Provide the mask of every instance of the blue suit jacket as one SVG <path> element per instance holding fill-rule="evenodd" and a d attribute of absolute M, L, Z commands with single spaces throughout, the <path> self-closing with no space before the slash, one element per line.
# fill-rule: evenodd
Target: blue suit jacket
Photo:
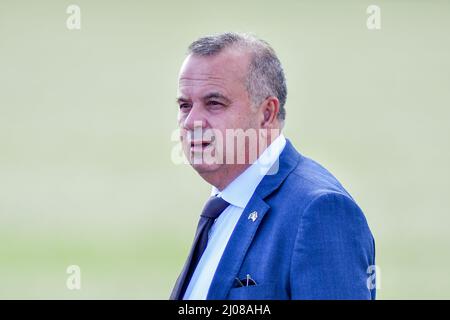
<path fill-rule="evenodd" d="M 375 251 L 374 240 L 362 211 L 343 187 L 330 172 L 314 161 L 299 154 L 288 140 L 286 146 L 280 156 L 278 174 L 264 176 L 243 212 L 232 234 L 221 259 L 208 292 L 207 299 L 375 299 L 375 291 L 368 288 L 368 267 L 375 264 Z M 257 285 L 238 287 L 236 278 L 245 279 L 248 273 Z M 258 218 L 254 221 L 248 217 L 255 210 Z"/>

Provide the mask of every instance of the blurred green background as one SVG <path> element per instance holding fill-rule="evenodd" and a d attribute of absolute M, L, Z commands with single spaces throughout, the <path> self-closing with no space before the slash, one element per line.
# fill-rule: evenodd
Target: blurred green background
<path fill-rule="evenodd" d="M 187 1 L 34 1 L 0 0 L 0 298 L 76 298 L 167 299 L 189 249 L 202 205 L 209 195 L 210 188 L 190 167 L 171 163 L 172 133 L 176 126 L 177 106 L 175 102 L 178 70 L 190 42 L 202 35 L 226 31 L 253 32 L 273 45 L 284 65 L 288 82 L 287 120 L 285 133 L 302 153 L 320 162 L 337 176 L 363 209 L 376 239 L 378 264 L 381 270 L 381 287 L 378 292 L 378 299 L 450 298 L 450 195 L 449 145 L 450 129 L 450 2 L 446 1 Z M 71 3 L 81 7 L 81 30 L 68 30 L 66 9 Z M 381 30 L 368 30 L 366 9 L 371 3 L 381 7 Z M 81 267 L 81 290 L 68 290 L 66 268 L 73 264 Z"/>

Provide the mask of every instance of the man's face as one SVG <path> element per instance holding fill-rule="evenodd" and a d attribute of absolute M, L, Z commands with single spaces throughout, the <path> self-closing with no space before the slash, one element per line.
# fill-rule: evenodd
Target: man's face
<path fill-rule="evenodd" d="M 226 175 L 229 171 L 238 170 L 239 164 L 225 164 L 226 160 L 222 158 L 222 163 L 213 163 L 206 161 L 193 162 L 194 158 L 205 154 L 217 156 L 231 150 L 219 150 L 222 146 L 226 146 L 226 129 L 233 129 L 259 129 L 260 117 L 258 109 L 252 106 L 245 83 L 250 57 L 249 53 L 226 49 L 213 56 L 201 56 L 189 55 L 185 60 L 181 68 L 179 77 L 178 98 L 179 109 L 178 120 L 181 131 L 180 134 L 185 154 L 196 171 L 207 180 L 215 181 L 220 175 Z M 216 138 L 220 133 L 221 139 Z"/>

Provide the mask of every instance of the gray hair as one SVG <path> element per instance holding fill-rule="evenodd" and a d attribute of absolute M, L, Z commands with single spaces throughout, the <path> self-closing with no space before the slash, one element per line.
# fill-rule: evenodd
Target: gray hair
<path fill-rule="evenodd" d="M 281 63 L 272 47 L 267 42 L 256 37 L 250 34 L 243 34 L 230 32 L 214 35 L 202 37 L 191 43 L 188 49 L 188 54 L 203 56 L 211 56 L 217 54 L 226 48 L 234 46 L 240 48 L 249 50 L 253 55 L 250 63 L 246 81 L 246 87 L 253 104 L 258 105 L 268 97 L 273 96 L 277 97 L 280 103 L 280 108 L 277 117 L 279 120 L 284 121 L 286 115 L 285 106 L 287 95 L 287 89 L 285 75 Z"/>

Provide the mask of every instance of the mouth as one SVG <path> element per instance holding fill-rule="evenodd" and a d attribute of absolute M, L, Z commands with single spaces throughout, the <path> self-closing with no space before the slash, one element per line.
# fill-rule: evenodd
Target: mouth
<path fill-rule="evenodd" d="M 198 138 L 200 139 L 192 140 L 188 141 L 188 146 L 190 146 L 190 152 L 193 153 L 201 153 L 205 151 L 207 149 L 213 147 L 215 141 L 215 137 L 214 136 L 210 137 L 212 138 L 206 139 L 203 137 Z"/>
<path fill-rule="evenodd" d="M 200 140 L 202 141 L 191 141 L 190 146 L 191 152 L 201 152 L 205 150 L 207 148 L 213 145 L 213 141 L 206 141 Z"/>

